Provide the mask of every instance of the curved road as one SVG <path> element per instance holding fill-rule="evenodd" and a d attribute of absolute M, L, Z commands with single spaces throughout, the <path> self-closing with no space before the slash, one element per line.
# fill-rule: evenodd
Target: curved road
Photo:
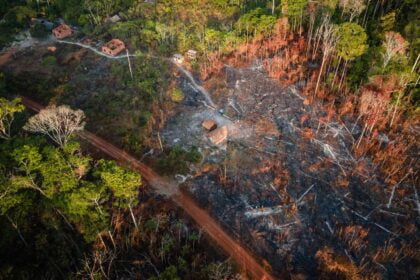
<path fill-rule="evenodd" d="M 170 195 L 170 198 L 190 216 L 212 239 L 240 265 L 242 269 L 249 272 L 253 279 L 275 280 L 275 278 L 266 271 L 256 260 L 252 254 L 237 241 L 230 237 L 212 217 L 203 209 L 198 206 L 192 198 L 185 193 L 178 191 L 176 185 L 161 177 L 149 167 L 143 164 L 131 155 L 109 143 L 103 139 L 87 131 L 83 131 L 76 134 L 82 139 L 102 151 L 122 164 L 130 166 L 134 170 L 141 174 L 144 179 L 148 181 L 151 185 L 159 191 Z M 40 104 L 35 102 L 25 97 L 22 97 L 22 103 L 27 107 L 37 112 L 45 108 Z"/>

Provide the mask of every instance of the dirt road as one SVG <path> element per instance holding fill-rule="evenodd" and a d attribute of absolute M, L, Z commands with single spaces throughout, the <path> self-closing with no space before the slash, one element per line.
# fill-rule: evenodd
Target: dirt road
<path fill-rule="evenodd" d="M 188 214 L 215 242 L 237 262 L 242 268 L 250 273 L 254 279 L 263 279 L 267 280 L 275 278 L 268 273 L 256 260 L 248 250 L 241 246 L 241 244 L 229 236 L 221 227 L 206 211 L 199 207 L 191 197 L 181 191 L 177 191 L 176 185 L 161 177 L 150 168 L 139 161 L 124 151 L 114 146 L 103 139 L 87 131 L 83 131 L 77 134 L 82 139 L 121 163 L 129 166 L 141 174 L 143 178 L 159 191 L 168 193 L 172 200 Z M 41 110 L 43 106 L 27 98 L 23 97 L 22 102 L 25 106 L 37 112 Z"/>

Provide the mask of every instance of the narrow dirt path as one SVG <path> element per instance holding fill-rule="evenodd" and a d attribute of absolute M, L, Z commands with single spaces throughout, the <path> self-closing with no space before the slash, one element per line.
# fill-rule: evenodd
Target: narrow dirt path
<path fill-rule="evenodd" d="M 167 192 L 172 200 L 188 214 L 208 235 L 246 271 L 250 273 L 254 279 L 274 280 L 275 278 L 266 271 L 256 260 L 248 250 L 241 246 L 239 242 L 230 237 L 212 217 L 203 209 L 198 206 L 192 198 L 185 193 L 178 191 L 176 185 L 161 177 L 149 167 L 143 164 L 129 154 L 109 143 L 103 139 L 87 131 L 83 131 L 77 134 L 82 139 L 121 163 L 129 166 L 134 170 L 140 173 L 143 177 L 148 182 L 159 191 Z M 42 105 L 22 96 L 22 103 L 27 107 L 37 112 L 43 109 Z"/>

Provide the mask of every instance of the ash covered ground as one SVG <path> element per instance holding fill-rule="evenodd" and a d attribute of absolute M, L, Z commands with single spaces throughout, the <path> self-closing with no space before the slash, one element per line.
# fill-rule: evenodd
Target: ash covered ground
<path fill-rule="evenodd" d="M 259 256 L 265 259 L 278 276 L 298 274 L 313 278 L 317 269 L 316 253 L 327 246 L 349 262 L 392 277 L 393 272 L 371 258 L 365 257 L 390 240 L 397 242 L 415 237 L 415 233 L 403 233 L 401 220 L 412 219 L 407 215 L 395 216 L 391 209 L 385 207 L 389 197 L 380 175 L 367 157 L 356 159 L 352 156 L 351 149 L 360 134 L 360 127 L 349 120 L 340 120 L 329 119 L 323 107 L 314 103 L 308 104 L 300 92 L 306 81 L 300 81 L 294 85 L 285 87 L 267 77 L 257 62 L 249 68 L 239 69 L 226 66 L 222 93 L 214 97 L 217 108 L 213 109 L 206 105 L 202 94 L 186 80 L 180 78 L 179 82 L 186 96 L 178 114 L 171 118 L 161 133 L 165 142 L 170 145 L 179 145 L 186 148 L 193 146 L 199 147 L 205 159 L 199 166 L 191 167 L 191 175 L 183 187 L 228 230 Z M 212 145 L 200 123 L 207 119 L 213 119 L 219 126 L 228 126 L 228 139 L 222 145 Z M 357 167 L 363 165 L 363 170 Z"/>

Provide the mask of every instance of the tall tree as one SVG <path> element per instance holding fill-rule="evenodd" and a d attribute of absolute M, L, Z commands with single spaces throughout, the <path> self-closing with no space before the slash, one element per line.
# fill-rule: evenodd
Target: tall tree
<path fill-rule="evenodd" d="M 364 53 L 368 47 L 367 42 L 367 35 L 363 27 L 355 23 L 344 23 L 339 26 L 338 33 L 337 54 L 345 60 L 349 61 L 353 60 Z"/>
<path fill-rule="evenodd" d="M 40 133 L 47 135 L 56 143 L 63 148 L 75 132 L 83 130 L 85 124 L 84 122 L 85 116 L 82 110 L 73 110 L 67 106 L 52 106 L 42 110 L 36 115 L 30 118 L 24 127 L 24 129 L 31 132 Z"/>
<path fill-rule="evenodd" d="M 383 67 L 385 68 L 392 59 L 397 55 L 404 55 L 406 51 L 408 44 L 406 40 L 399 33 L 391 31 L 385 33 L 385 39 L 383 43 L 384 51 L 382 55 L 383 55 Z"/>
<path fill-rule="evenodd" d="M 137 174 L 133 172 L 125 170 L 117 165 L 111 161 L 100 160 L 94 171 L 94 175 L 100 179 L 102 184 L 108 188 L 113 192 L 115 206 L 124 207 L 131 205 L 136 201 L 138 193 L 138 188 L 141 184 L 141 177 Z"/>
<path fill-rule="evenodd" d="M 340 0 L 339 5 L 343 12 L 341 13 L 344 14 L 344 13 L 349 15 L 349 21 L 352 22 L 354 18 L 360 15 L 365 8 L 364 0 Z"/>
<path fill-rule="evenodd" d="M 327 9 L 329 14 L 332 15 L 332 14 L 336 8 L 338 3 L 338 0 L 322 0 L 320 1 L 319 1 L 321 6 L 325 9 Z"/>
<path fill-rule="evenodd" d="M 302 26 L 303 15 L 307 5 L 308 5 L 308 0 L 282 0 L 281 3 L 281 8 L 282 14 L 283 14 L 292 20 L 294 29 L 298 26 Z"/>
<path fill-rule="evenodd" d="M 342 82 L 343 82 L 348 62 L 351 61 L 360 56 L 366 51 L 368 47 L 367 42 L 367 35 L 363 27 L 355 23 L 346 22 L 340 25 L 338 29 L 338 39 L 336 48 L 337 54 L 341 59 L 344 59 L 345 63 L 343 69 L 339 85 L 339 89 L 341 89 Z"/>
<path fill-rule="evenodd" d="M 329 17 L 325 18 L 320 28 L 321 32 L 322 40 L 322 50 L 323 50 L 321 66 L 319 72 L 316 86 L 314 94 L 316 96 L 325 65 L 326 62 L 329 57 L 334 50 L 335 46 L 337 42 L 337 27 L 332 24 L 331 23 Z"/>
<path fill-rule="evenodd" d="M 134 224 L 136 228 L 138 227 L 137 220 L 132 210 L 132 206 L 138 204 L 138 188 L 141 184 L 141 178 L 138 174 L 125 170 L 118 166 L 113 162 L 109 161 L 101 160 L 95 169 L 94 174 L 96 177 L 100 178 L 101 185 L 103 185 L 107 188 L 112 191 L 113 195 L 113 204 L 118 207 L 124 208 L 128 208 Z"/>

